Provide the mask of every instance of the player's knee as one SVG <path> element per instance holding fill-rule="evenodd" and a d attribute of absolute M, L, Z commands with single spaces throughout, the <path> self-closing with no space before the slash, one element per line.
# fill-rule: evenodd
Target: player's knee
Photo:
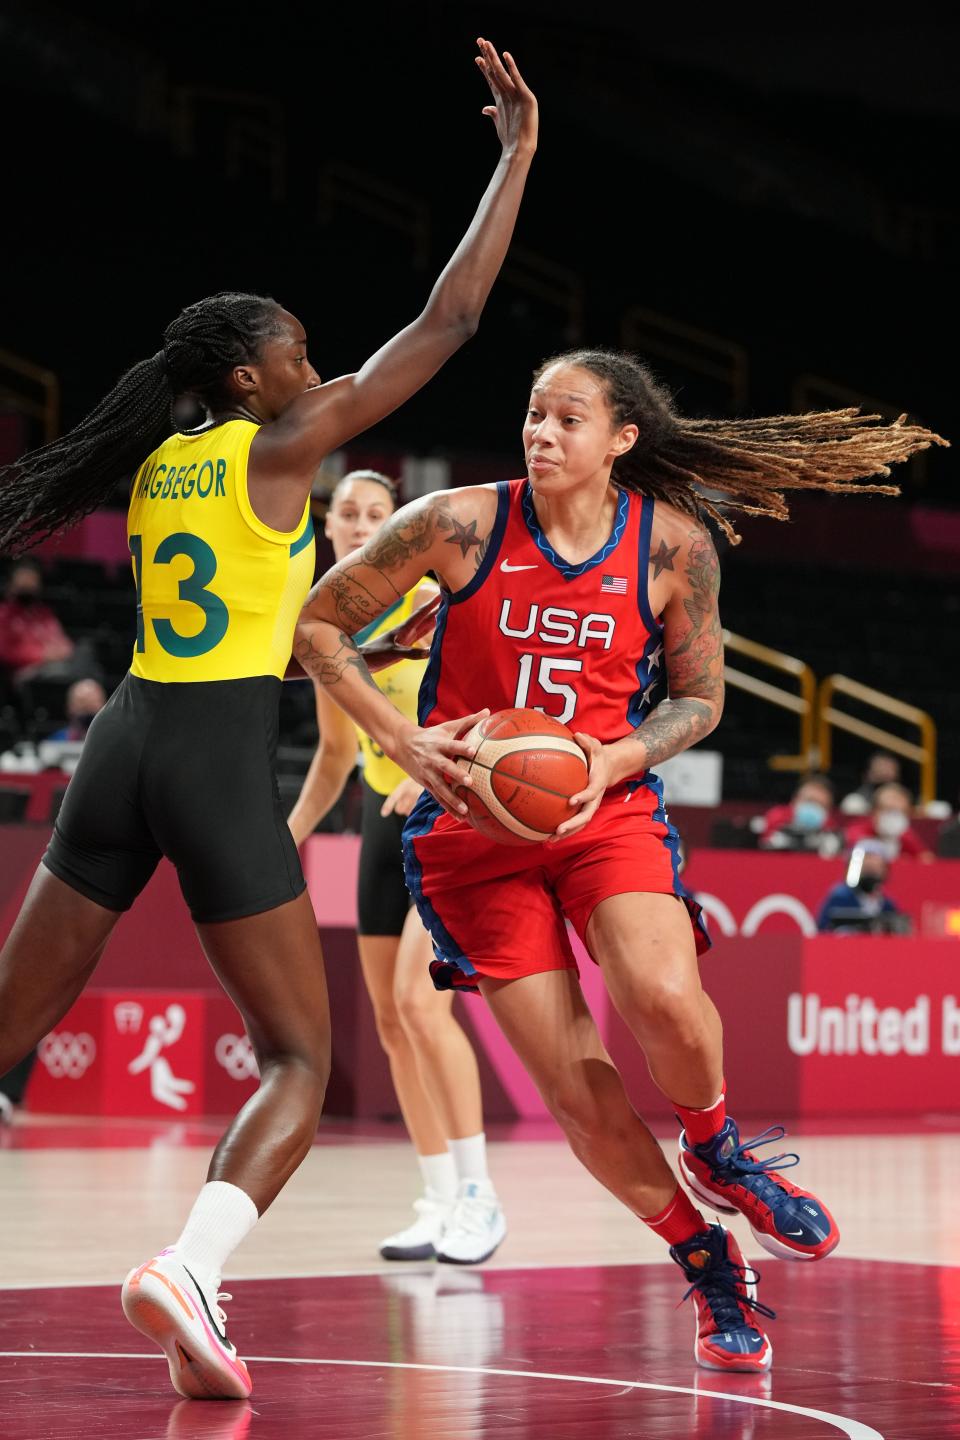
<path fill-rule="evenodd" d="M 384 1051 L 389 1055 L 393 1054 L 405 1044 L 406 1040 L 404 1025 L 397 1007 L 392 997 L 374 1003 L 374 1016 L 377 1033 Z"/>
<path fill-rule="evenodd" d="M 627 998 L 627 1012 L 623 1016 L 632 1027 L 651 1039 L 672 1038 L 673 1042 L 682 1046 L 696 1044 L 702 1032 L 702 1009 L 698 989 L 684 980 L 678 981 L 665 974 L 633 992 Z"/>
<path fill-rule="evenodd" d="M 318 1105 L 322 1103 L 331 1072 L 331 1047 L 329 1034 L 293 1039 L 284 1043 L 272 1042 L 262 1043 L 255 1048 L 262 1081 L 270 1074 L 280 1071 L 289 1078 L 295 1080 L 306 1096 L 310 1092 L 314 1093 Z"/>
<path fill-rule="evenodd" d="M 437 992 L 431 992 L 422 983 L 414 985 L 404 985 L 396 990 L 394 996 L 395 1007 L 404 1031 L 413 1044 L 420 1046 L 429 1045 L 440 1019 L 437 1005 L 433 1000 Z"/>
<path fill-rule="evenodd" d="M 589 1087 L 580 1083 L 574 1078 L 564 1077 L 557 1078 L 541 1089 L 542 1096 L 549 1111 L 571 1141 L 575 1143 L 592 1135 L 602 1126 L 603 1118 L 595 1096 Z"/>

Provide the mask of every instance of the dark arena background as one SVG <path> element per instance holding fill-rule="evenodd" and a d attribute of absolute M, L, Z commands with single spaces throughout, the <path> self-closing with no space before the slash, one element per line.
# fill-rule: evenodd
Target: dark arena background
<path fill-rule="evenodd" d="M 857 406 L 893 421 L 902 413 L 955 445 L 924 449 L 894 472 L 901 496 L 797 495 L 788 524 L 744 516 L 739 547 L 717 535 L 728 686 L 723 721 L 704 742 L 661 767 L 668 807 L 683 840 L 683 882 L 702 904 L 715 943 L 700 972 L 724 1019 L 727 1087 L 745 1138 L 783 1123 L 804 1184 L 831 1205 L 842 1241 L 825 1265 L 792 1265 L 759 1250 L 742 1216 L 729 1223 L 762 1275 L 777 1360 L 768 1374 L 713 1373 L 693 1363 L 691 1310 L 662 1242 L 582 1170 L 480 998 L 458 997 L 454 1008 L 478 1055 L 491 1167 L 510 1233 L 484 1266 L 387 1262 L 377 1247 L 407 1217 L 419 1180 L 357 960 L 355 899 L 361 802 L 358 773 L 300 852 L 324 948 L 332 1006 L 333 1071 L 316 1143 L 283 1194 L 227 1265 L 231 1335 L 255 1379 L 249 1402 L 178 1401 L 156 1349 L 124 1322 L 118 1289 L 128 1269 L 177 1235 L 225 1122 L 257 1088 L 257 1065 L 237 1011 L 216 987 L 167 861 L 117 929 L 89 986 L 27 1061 L 0 1081 L 0 1437 L 311 1437 L 351 1440 L 709 1437 L 713 1440 L 941 1440 L 960 1435 L 960 829 L 959 500 L 956 454 L 957 22 L 938 7 L 690 10 L 587 3 L 193 5 L 133 0 L 122 8 L 6 0 L 0 11 L 5 265 L 0 330 L 0 465 L 72 428 L 130 365 L 160 348 L 164 328 L 186 304 L 227 288 L 274 296 L 302 321 L 322 379 L 352 371 L 418 313 L 497 161 L 474 37 L 510 49 L 540 103 L 540 141 L 512 245 L 475 337 L 408 404 L 323 462 L 313 489 L 318 575 L 334 560 L 322 526 L 333 486 L 349 469 L 374 468 L 398 480 L 402 499 L 524 475 L 521 433 L 532 371 L 546 355 L 586 343 L 640 354 L 691 416 L 758 416 Z M 96 513 L 30 552 L 33 569 L 4 556 L 0 605 L 0 939 L 10 933 L 82 749 L 86 723 L 126 674 L 137 627 L 126 530 L 127 483 Z M 676 1121 L 590 959 L 578 948 L 584 994 L 633 1102 L 675 1161 Z M 292 809 L 319 741 L 311 684 L 283 686 L 276 776 L 285 811 Z M 34 655 L 16 651 L 17 611 L 47 618 Z"/>

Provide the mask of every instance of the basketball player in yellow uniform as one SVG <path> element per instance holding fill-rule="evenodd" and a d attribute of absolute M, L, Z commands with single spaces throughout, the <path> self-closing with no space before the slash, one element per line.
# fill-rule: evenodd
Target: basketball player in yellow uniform
<path fill-rule="evenodd" d="M 507 1233 L 504 1216 L 488 1175 L 479 1077 L 475 1055 L 452 1011 L 453 993 L 437 991 L 430 980 L 431 940 L 412 907 L 403 872 L 402 827 L 422 791 L 332 700 L 322 685 L 315 684 L 320 745 L 289 821 L 294 837 L 300 844 L 335 803 L 356 762 L 358 742 L 362 756 L 362 837 L 358 881 L 358 946 L 362 969 L 403 1117 L 416 1150 L 425 1193 L 415 1203 L 416 1221 L 381 1242 L 380 1255 L 390 1260 L 438 1259 L 461 1264 L 477 1264 L 489 1258 Z M 396 508 L 395 484 L 379 472 L 359 470 L 346 475 L 333 491 L 325 528 L 338 561 L 374 536 Z M 409 660 L 378 670 L 374 682 L 397 709 L 415 723 L 422 667 Z M 427 582 L 398 597 L 381 618 L 353 637 L 362 646 L 407 621 L 417 607 L 439 592 Z"/>
<path fill-rule="evenodd" d="M 491 89 L 502 155 L 470 229 L 439 278 L 421 315 L 354 373 L 323 384 L 308 359 L 301 322 L 270 298 L 225 292 L 188 307 L 166 328 L 162 350 L 133 366 L 91 413 L 68 434 L 0 471 L 0 549 L 19 550 L 89 513 L 132 475 L 129 542 L 137 594 L 138 627 L 131 670 L 93 724 L 50 844 L 0 956 L 0 1074 L 8 1070 L 57 1023 L 90 978 L 119 915 L 134 902 L 163 854 L 172 859 L 211 966 L 243 1015 L 260 1067 L 261 1085 L 219 1142 L 200 1195 L 176 1244 L 131 1272 L 122 1291 L 125 1313 L 167 1353 L 174 1387 L 188 1397 L 244 1397 L 252 1385 L 227 1336 L 217 1294 L 224 1263 L 301 1162 L 315 1135 L 329 1069 L 329 1014 L 317 927 L 274 777 L 278 697 L 297 615 L 312 575 L 309 488 L 321 458 L 392 411 L 423 385 L 473 332 L 506 253 L 536 142 L 538 107 L 513 63 L 481 39 L 478 63 Z M 471 748 L 457 738 L 473 717 L 429 739 L 422 758 L 432 774 Z M 209 422 L 191 435 L 172 434 L 171 403 L 186 392 L 205 404 Z"/>

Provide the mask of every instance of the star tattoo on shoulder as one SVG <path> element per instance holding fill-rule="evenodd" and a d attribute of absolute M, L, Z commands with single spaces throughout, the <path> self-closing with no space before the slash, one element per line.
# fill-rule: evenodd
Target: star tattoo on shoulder
<path fill-rule="evenodd" d="M 661 538 L 658 551 L 650 554 L 650 562 L 654 567 L 654 580 L 665 570 L 674 571 L 673 559 L 680 547 L 678 545 L 668 549 L 664 540 Z"/>
<path fill-rule="evenodd" d="M 483 540 L 476 534 L 477 526 L 476 519 L 472 520 L 467 527 L 454 518 L 450 517 L 454 533 L 446 538 L 446 543 L 460 546 L 462 556 L 466 557 L 472 547 L 481 546 Z"/>

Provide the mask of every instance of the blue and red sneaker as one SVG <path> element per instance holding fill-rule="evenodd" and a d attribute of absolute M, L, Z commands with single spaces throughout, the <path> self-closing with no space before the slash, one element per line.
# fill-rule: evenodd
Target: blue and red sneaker
<path fill-rule="evenodd" d="M 748 1218 L 755 1240 L 773 1255 L 789 1259 L 818 1260 L 829 1254 L 839 1242 L 839 1230 L 828 1210 L 817 1198 L 774 1173 L 799 1163 L 797 1154 L 778 1154 L 765 1161 L 757 1159 L 750 1147 L 782 1140 L 786 1132 L 782 1126 L 771 1127 L 750 1141 L 741 1143 L 736 1123 L 729 1117 L 720 1132 L 708 1143 L 691 1146 L 683 1131 L 680 1138 L 680 1171 L 695 1197 L 716 1209 L 729 1213 L 740 1211 Z"/>
<path fill-rule="evenodd" d="M 671 1247 L 670 1254 L 680 1265 L 691 1284 L 683 1298 L 694 1297 L 697 1324 L 694 1354 L 697 1363 L 708 1369 L 755 1372 L 768 1370 L 772 1362 L 772 1346 L 769 1338 L 756 1322 L 757 1313 L 775 1319 L 773 1311 L 756 1299 L 757 1272 L 746 1267 L 735 1238 L 722 1225 L 714 1224 L 680 1245 Z"/>

